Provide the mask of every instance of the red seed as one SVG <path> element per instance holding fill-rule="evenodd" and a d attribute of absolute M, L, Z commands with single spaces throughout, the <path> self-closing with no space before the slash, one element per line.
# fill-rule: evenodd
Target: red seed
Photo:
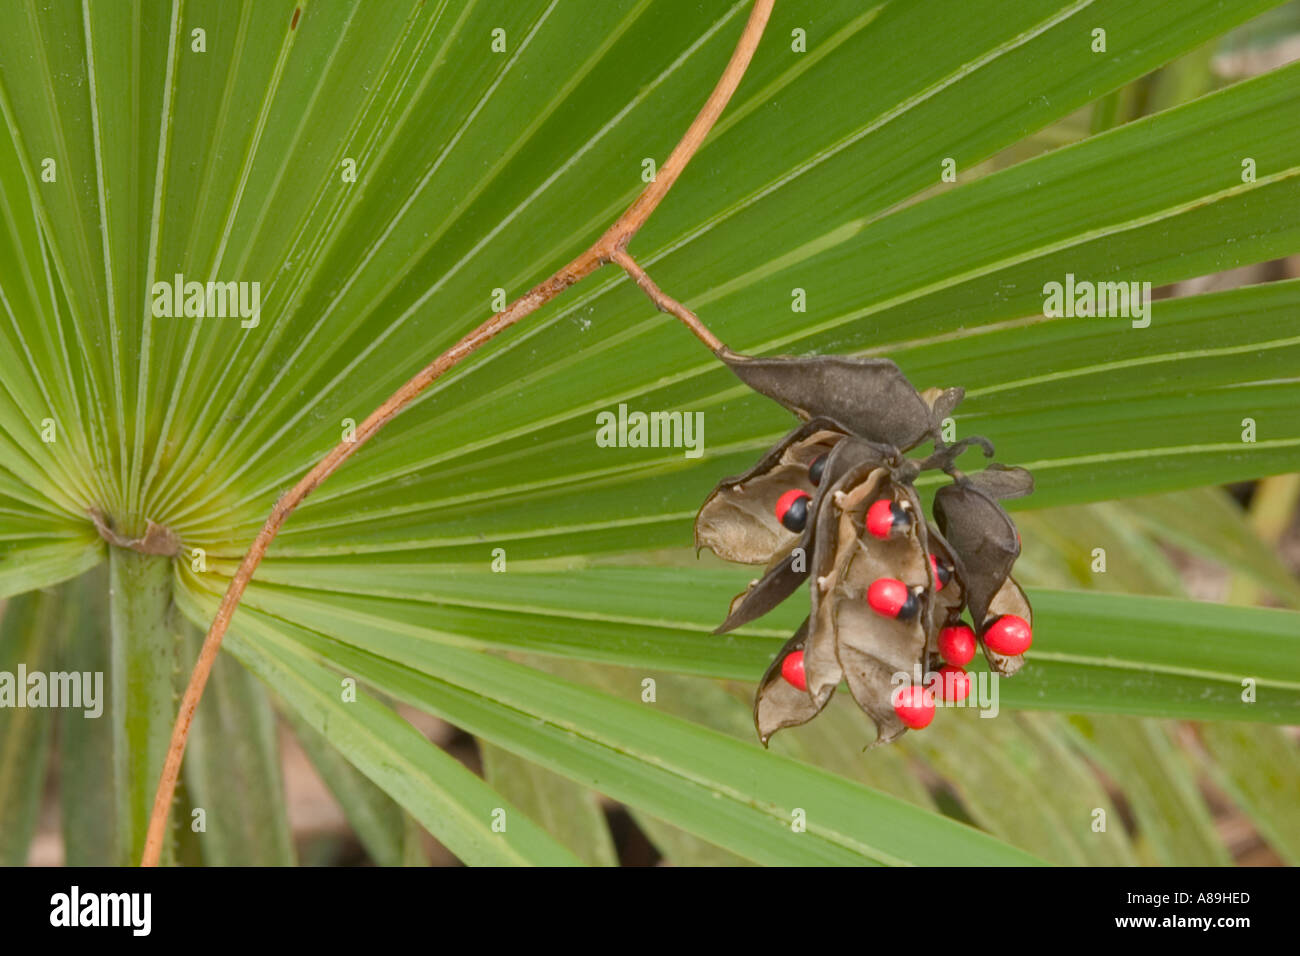
<path fill-rule="evenodd" d="M 976 637 L 973 630 L 964 624 L 942 628 L 938 638 L 938 651 L 948 665 L 962 667 L 973 659 L 976 651 Z"/>
<path fill-rule="evenodd" d="M 946 664 L 938 670 L 926 685 L 928 689 L 946 701 L 953 702 L 959 702 L 967 698 L 970 691 L 971 679 L 963 668 Z"/>
<path fill-rule="evenodd" d="M 790 489 L 782 494 L 778 499 L 774 508 L 775 514 L 778 520 L 783 526 L 792 531 L 800 531 L 804 528 L 807 518 L 807 505 L 811 495 L 799 489 Z"/>
<path fill-rule="evenodd" d="M 1032 645 L 1032 633 L 1029 623 L 1019 616 L 1008 614 L 1000 617 L 986 630 L 983 636 L 985 645 L 996 653 L 1007 656 L 1018 656 Z"/>
<path fill-rule="evenodd" d="M 934 555 L 930 553 L 929 560 L 932 568 L 936 586 L 936 592 L 941 590 L 951 577 L 951 571 L 946 565 L 940 565 Z"/>
<path fill-rule="evenodd" d="M 787 655 L 781 665 L 781 676 L 791 685 L 802 691 L 807 691 L 807 685 L 804 664 L 804 653 L 800 650 L 796 650 Z"/>
<path fill-rule="evenodd" d="M 906 686 L 899 689 L 894 695 L 894 710 L 901 721 L 911 729 L 924 729 L 932 722 L 935 712 L 935 704 L 933 693 L 918 686 Z"/>
<path fill-rule="evenodd" d="M 909 618 L 916 613 L 918 603 L 915 596 L 903 582 L 896 579 L 882 578 L 876 580 L 868 587 L 866 596 L 869 606 L 878 613 L 889 618 L 900 619 Z"/>
<path fill-rule="evenodd" d="M 868 509 L 865 520 L 866 529 L 873 536 L 882 540 L 887 539 L 910 523 L 910 517 L 902 507 L 888 498 L 883 498 L 873 503 Z"/>

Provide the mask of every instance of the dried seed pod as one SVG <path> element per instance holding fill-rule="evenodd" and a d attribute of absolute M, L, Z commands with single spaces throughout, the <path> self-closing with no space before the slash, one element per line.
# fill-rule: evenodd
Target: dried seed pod
<path fill-rule="evenodd" d="M 835 443 L 823 457 L 822 480 L 808 506 L 808 520 L 801 534 L 784 551 L 774 558 L 765 573 L 732 601 L 726 620 L 715 630 L 715 634 L 725 633 L 758 618 L 767 613 L 789 597 L 807 577 L 814 563 L 813 552 L 817 519 L 824 496 L 837 490 L 837 482 L 848 470 L 865 461 L 879 462 L 887 452 L 866 442 L 851 438 L 845 438 Z M 805 441 L 820 440 L 821 430 L 815 430 Z M 807 443 L 797 447 L 796 456 L 806 454 Z M 697 539 L 699 523 L 697 518 Z"/>
<path fill-rule="evenodd" d="M 810 577 L 810 615 L 765 672 L 754 702 L 755 725 L 765 746 L 775 730 L 806 722 L 820 712 L 842 680 L 877 727 L 876 744 L 928 725 L 935 715 L 935 690 L 947 700 L 962 701 L 971 689 L 965 667 L 979 645 L 997 673 L 1013 674 L 1030 639 L 1029 603 L 1009 575 L 1019 551 L 1019 535 L 997 500 L 1031 493 L 1034 482 L 1026 470 L 995 465 L 969 478 L 954 470 L 957 458 L 972 445 L 993 456 L 993 445 L 978 435 L 949 444 L 942 440 L 941 425 L 965 395 L 961 388 L 916 391 L 890 360 L 830 356 L 753 358 L 721 348 L 716 354 L 747 385 L 797 413 L 806 422 L 783 438 L 748 473 L 721 481 L 702 506 L 696 520 L 696 548 L 708 546 L 727 560 L 768 565 L 764 574 L 733 600 L 720 634 L 770 611 Z M 938 468 L 954 476 L 954 483 L 935 494 L 936 525 L 926 521 L 913 482 L 922 471 Z M 902 453 L 928 439 L 935 443 L 929 456 L 907 460 Z M 920 684 L 927 667 L 941 675 L 929 688 Z M 978 626 L 974 630 L 960 623 L 968 605 Z"/>
<path fill-rule="evenodd" d="M 724 347 L 715 353 L 746 385 L 783 405 L 803 418 L 826 417 L 842 424 L 855 436 L 907 450 L 936 435 L 935 412 L 893 361 L 882 358 L 854 358 L 830 355 L 799 357 L 752 357 L 735 353 Z M 961 400 L 959 395 L 953 398 L 951 390 L 940 395 L 944 408 Z"/>
<path fill-rule="evenodd" d="M 987 465 L 984 470 L 968 475 L 970 482 L 992 497 L 1001 500 L 1012 499 L 1027 496 L 1035 490 L 1032 474 L 1022 467 L 1009 467 L 994 462 Z"/>
<path fill-rule="evenodd" d="M 1012 676 L 1024 665 L 1023 652 L 1012 655 L 1004 654 L 989 646 L 988 639 L 990 629 L 996 626 L 1000 620 L 1007 616 L 1013 616 L 1022 620 L 1032 635 L 1032 609 L 1024 592 L 1013 578 L 1008 577 L 990 603 L 986 617 L 975 619 L 982 622 L 979 628 L 980 643 L 991 670 L 1003 676 Z M 1024 647 L 1028 646 L 1028 642 L 1022 641 Z"/>
<path fill-rule="evenodd" d="M 797 544 L 772 563 L 763 576 L 751 582 L 749 586 L 732 600 L 726 620 L 714 630 L 713 634 L 723 634 L 763 616 L 786 600 L 808 577 L 806 554 L 799 553 Z"/>
<path fill-rule="evenodd" d="M 939 529 L 959 563 L 967 603 L 976 622 L 983 622 L 988 615 L 989 605 L 1007 578 L 1020 552 L 1019 539 L 1011 519 L 993 497 L 965 476 L 958 476 L 954 483 L 939 489 L 934 500 L 934 516 Z"/>
<path fill-rule="evenodd" d="M 921 393 L 922 398 L 930 408 L 933 422 L 938 427 L 945 418 L 949 417 L 956 407 L 964 398 L 964 388 L 957 387 L 947 389 L 931 388 Z"/>
<path fill-rule="evenodd" d="M 905 533 L 883 541 L 865 533 L 865 513 L 874 501 L 887 496 L 905 500 L 920 509 L 911 486 L 897 484 L 887 469 L 876 469 L 869 480 L 857 484 L 835 503 L 839 518 L 839 537 L 842 565 L 832 598 L 835 649 L 851 694 L 877 726 L 877 743 L 890 742 L 908 727 L 895 708 L 894 695 L 898 687 L 897 674 L 921 675 L 932 613 L 931 571 L 926 548 L 926 529 L 923 522 L 913 522 Z M 872 583 L 882 579 L 898 580 L 916 600 L 919 608 L 912 616 L 889 617 L 874 611 L 864 598 Z"/>
<path fill-rule="evenodd" d="M 847 559 L 860 545 L 861 529 L 843 519 L 842 507 L 885 487 L 892 465 L 898 461 L 897 450 L 854 438 L 847 438 L 831 455 L 823 485 L 823 496 L 817 508 L 817 522 L 811 538 L 813 582 L 811 588 L 810 636 L 805 649 L 805 667 L 810 691 L 819 701 L 827 698 L 844 676 L 838 654 L 834 614 L 841 572 Z"/>
<path fill-rule="evenodd" d="M 829 692 L 819 702 L 806 690 L 798 687 L 785 676 L 786 662 L 790 655 L 803 652 L 808 628 L 807 620 L 774 658 L 760 681 L 755 699 L 754 710 L 755 727 L 762 743 L 765 747 L 773 733 L 780 729 L 805 723 L 817 715 L 830 697 Z"/>
<path fill-rule="evenodd" d="M 748 473 L 722 480 L 706 499 L 696 518 L 695 537 L 697 550 L 706 546 L 726 560 L 755 564 L 771 562 L 776 555 L 790 549 L 799 535 L 784 526 L 777 517 L 776 504 L 781 497 L 792 490 L 803 491 L 811 497 L 817 490 L 809 478 L 808 469 L 812 461 L 829 451 L 845 437 L 845 430 L 824 419 L 815 419 L 793 430 L 768 451 Z"/>
<path fill-rule="evenodd" d="M 844 521 L 840 503 L 848 499 L 849 494 L 870 494 L 886 480 L 888 473 L 871 448 L 855 443 L 836 454 L 828 469 L 834 476 L 833 482 L 824 485 L 825 505 L 818 508 L 817 523 L 812 539 L 813 582 L 810 591 L 809 639 L 806 644 L 804 662 L 809 691 L 815 699 L 824 702 L 844 677 L 837 648 L 835 609 L 840 595 L 840 578 L 848 558 L 858 546 L 858 532 Z M 862 457 L 867 459 L 844 471 L 839 468 L 840 462 Z"/>

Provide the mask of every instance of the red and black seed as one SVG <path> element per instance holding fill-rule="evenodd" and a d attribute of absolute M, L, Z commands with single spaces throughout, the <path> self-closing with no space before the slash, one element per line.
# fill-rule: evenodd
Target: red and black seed
<path fill-rule="evenodd" d="M 781 495 L 777 501 L 774 509 L 776 517 L 781 524 L 790 531 L 799 532 L 803 530 L 806 524 L 808 516 L 808 507 L 811 497 L 808 493 L 798 489 L 790 489 Z"/>
<path fill-rule="evenodd" d="M 828 456 L 827 454 L 822 454 L 816 458 L 810 463 L 809 470 L 809 477 L 813 486 L 819 486 L 824 471 Z"/>
<path fill-rule="evenodd" d="M 909 511 L 899 503 L 887 498 L 882 498 L 871 505 L 868 509 L 865 522 L 866 530 L 874 537 L 884 540 L 903 532 L 910 526 L 912 520 Z"/>
<path fill-rule="evenodd" d="M 881 578 L 873 582 L 868 588 L 866 597 L 868 605 L 882 616 L 902 620 L 908 620 L 915 616 L 920 606 L 918 591 L 907 587 L 902 581 L 890 578 Z"/>

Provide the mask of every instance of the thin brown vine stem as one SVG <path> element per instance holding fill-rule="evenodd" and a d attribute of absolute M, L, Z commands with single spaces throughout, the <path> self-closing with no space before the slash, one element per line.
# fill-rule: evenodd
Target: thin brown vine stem
<path fill-rule="evenodd" d="M 360 424 L 352 441 L 338 444 L 289 491 L 280 497 L 234 574 L 204 640 L 179 709 L 151 813 L 141 866 L 159 865 L 167 821 L 192 721 L 225 633 L 247 587 L 270 544 L 295 508 L 389 421 L 439 377 L 496 336 L 546 304 L 606 263 L 618 262 L 662 309 L 661 300 L 677 307 L 670 310 L 713 350 L 721 345 L 693 314 L 663 294 L 624 250 L 673 185 L 701 145 L 726 106 L 748 68 L 770 16 L 775 0 L 755 0 L 750 16 L 727 65 L 707 100 L 656 176 L 612 226 L 586 251 L 462 338 L 406 382 Z"/>
<path fill-rule="evenodd" d="M 675 316 L 712 351 L 717 352 L 724 345 L 692 311 L 670 296 L 664 293 L 632 256 L 620 247 L 611 255 L 611 261 L 621 266 L 654 303 L 659 310 Z"/>

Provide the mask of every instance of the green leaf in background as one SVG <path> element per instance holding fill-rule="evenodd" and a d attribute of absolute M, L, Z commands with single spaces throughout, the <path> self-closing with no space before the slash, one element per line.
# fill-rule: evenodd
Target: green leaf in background
<path fill-rule="evenodd" d="M 231 650 L 242 659 L 268 652 L 283 661 L 321 656 L 396 698 L 434 712 L 481 737 L 758 862 L 775 863 L 957 862 L 1028 863 L 1034 859 L 976 831 L 922 813 L 896 800 L 779 758 L 684 722 L 506 661 L 449 648 L 420 656 L 419 666 L 402 666 L 248 610 L 243 619 L 259 640 L 253 644 L 232 633 Z M 807 832 L 794 830 L 795 810 L 807 813 Z"/>
<path fill-rule="evenodd" d="M 37 592 L 14 600 L 4 607 L 0 622 L 0 670 L 11 684 L 7 692 L 14 697 L 0 709 L 0 865 L 13 866 L 25 864 L 40 810 L 54 712 L 47 707 L 27 707 L 27 681 L 18 682 L 18 674 L 44 673 L 57 656 L 60 627 L 66 627 L 66 614 L 54 594 Z"/>
<path fill-rule="evenodd" d="M 268 646 L 249 647 L 238 657 L 268 683 L 273 683 L 317 732 L 325 736 L 366 775 L 376 781 L 461 859 L 470 864 L 516 864 L 569 865 L 580 861 L 477 777 L 422 737 L 414 728 L 359 689 L 354 692 L 356 679 L 339 679 L 304 656 L 285 655 Z"/>
<path fill-rule="evenodd" d="M 60 544 L 26 546 L 5 544 L 4 554 L 0 556 L 0 597 L 6 597 L 53 585 L 75 577 L 103 562 L 106 552 L 102 541 L 84 529 L 79 538 Z M 63 532 L 56 532 L 54 537 L 64 537 Z"/>
<path fill-rule="evenodd" d="M 480 752 L 486 781 L 518 805 L 586 863 L 590 865 L 616 866 L 617 860 L 608 827 L 596 794 L 507 751 L 489 744 L 480 744 Z"/>
<path fill-rule="evenodd" d="M 1250 527 L 1241 509 L 1220 489 L 1207 488 L 1135 500 L 1122 505 L 1127 518 L 1148 528 L 1159 538 L 1182 547 L 1191 553 L 1224 563 L 1262 585 L 1293 608 L 1300 608 L 1300 580 L 1278 561 L 1275 553 Z"/>
<path fill-rule="evenodd" d="M 1207 762 L 1216 780 L 1250 816 L 1265 838 L 1289 865 L 1296 865 L 1300 858 L 1300 813 L 1295 796 L 1300 790 L 1300 761 L 1294 736 L 1279 728 L 1260 728 L 1242 724 L 1225 722 L 1203 725 L 1198 731 L 1201 742 L 1211 760 Z"/>
<path fill-rule="evenodd" d="M 288 866 L 295 862 L 281 779 L 274 716 L 264 687 L 228 655 L 216 661 L 201 708 L 196 712 L 183 767 L 188 795 L 195 807 L 203 810 L 205 824 L 199 838 L 205 864 L 222 866 L 237 865 Z M 196 658 L 202 637 L 187 621 L 184 626 L 187 661 Z M 179 820 L 177 825 L 193 829 L 192 820 Z"/>
<path fill-rule="evenodd" d="M 1130 721 L 1109 716 L 1091 716 L 1070 718 L 1082 741 L 1108 745 L 1090 751 L 1116 779 L 1126 780 L 1125 793 L 1137 818 L 1139 854 L 1145 864 L 1196 866 L 1225 865 L 1231 860 L 1215 832 L 1208 810 L 1198 792 L 1183 755 L 1174 748 L 1163 728 L 1150 720 Z M 1112 827 L 1120 822 L 1112 818 Z"/>
<path fill-rule="evenodd" d="M 388 568 L 382 587 L 417 597 L 416 601 L 267 584 L 250 586 L 244 604 L 371 650 L 395 641 L 390 657 L 405 661 L 406 648 L 432 644 L 523 650 L 650 669 L 668 667 L 686 673 L 748 681 L 762 671 L 807 612 L 794 598 L 758 623 L 724 636 L 711 635 L 731 599 L 744 585 L 746 575 L 712 569 L 692 571 L 686 588 L 680 571 L 672 568 L 594 568 L 568 572 L 472 571 L 425 573 L 421 584 L 402 582 L 398 569 Z M 1028 657 L 1036 666 L 998 685 L 1005 706 L 1062 710 L 1091 710 L 1157 716 L 1295 723 L 1300 713 L 1300 612 L 1238 607 L 1146 596 L 1032 589 L 1038 637 Z M 1243 681 L 1251 681 L 1258 691 L 1250 701 Z M 316 587 L 346 587 L 326 582 L 318 576 Z M 350 586 L 365 587 L 356 576 Z"/>
<path fill-rule="evenodd" d="M 1293 592 L 1291 588 L 1279 583 L 1287 570 L 1280 556 L 1280 545 L 1292 517 L 1300 504 L 1300 474 L 1269 476 L 1258 483 L 1243 522 L 1259 544 L 1272 549 L 1274 561 L 1266 582 L 1284 599 Z M 1248 569 L 1244 561 L 1236 565 L 1239 575 L 1230 584 L 1227 599 L 1229 603 L 1246 604 L 1256 603 L 1259 598 L 1259 588 L 1255 581 L 1266 581 L 1265 572 L 1254 568 L 1254 561 Z M 1295 603 L 1293 596 L 1288 603 Z"/>
<path fill-rule="evenodd" d="M 1034 848 L 1049 861 L 1065 865 L 1131 866 L 1135 858 L 1123 831 L 1117 832 L 1118 816 L 1108 795 L 1075 755 L 1060 746 L 1031 715 L 1021 720 L 985 720 L 975 713 L 960 711 L 946 714 L 942 734 L 917 736 L 906 747 L 920 753 L 955 786 L 964 806 L 981 826 L 1011 843 Z M 1097 809 L 1105 811 L 1117 826 L 1103 833 L 1094 832 L 1093 825 Z"/>
<path fill-rule="evenodd" d="M 341 806 L 349 823 L 372 860 L 379 866 L 414 866 L 427 864 L 428 860 L 420 844 L 420 828 L 387 794 L 351 765 L 344 756 L 292 709 L 283 706 L 282 711 L 293 729 L 293 733 L 314 767 Z"/>
<path fill-rule="evenodd" d="M 714 866 L 731 867 L 750 865 L 745 859 L 698 838 L 685 831 L 665 823 L 651 816 L 633 811 L 633 816 L 638 827 L 643 830 L 659 852 L 671 865 L 706 867 Z"/>
<path fill-rule="evenodd" d="M 113 721 L 110 697 L 100 717 L 91 720 L 74 712 L 61 712 L 58 724 L 58 762 L 61 830 L 64 846 L 64 862 L 70 866 L 117 866 L 126 853 L 123 844 L 128 834 L 118 827 L 120 790 L 116 774 L 120 763 L 116 749 L 122 739 Z M 101 566 L 71 583 L 68 602 L 76 611 L 76 622 L 69 628 L 59 648 L 59 669 L 103 674 L 105 695 L 111 694 L 112 649 L 111 628 L 107 617 L 109 568 Z"/>

